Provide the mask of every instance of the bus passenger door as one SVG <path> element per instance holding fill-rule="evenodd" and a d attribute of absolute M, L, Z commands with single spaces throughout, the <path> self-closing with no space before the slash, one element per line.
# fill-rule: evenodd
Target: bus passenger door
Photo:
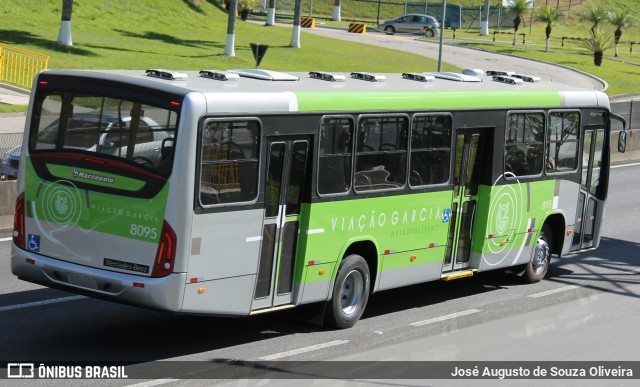
<path fill-rule="evenodd" d="M 571 250 L 579 250 L 594 247 L 594 243 L 599 235 L 601 224 L 595 220 L 603 218 L 597 215 L 603 212 L 602 201 L 597 198 L 603 198 L 606 185 L 607 177 L 602 169 L 602 157 L 605 144 L 605 129 L 603 128 L 585 130 L 582 146 L 583 151 L 581 180 L 576 215 L 573 240 Z"/>
<path fill-rule="evenodd" d="M 450 212 L 450 228 L 443 270 L 445 272 L 467 268 L 470 264 L 472 234 L 477 200 L 478 186 L 483 167 L 488 167 L 483 165 L 486 140 L 486 133 L 478 129 L 458 129 L 456 137 L 454 186 L 453 199 Z"/>
<path fill-rule="evenodd" d="M 270 138 L 267 145 L 268 149 L 267 171 L 265 178 L 265 219 L 264 217 L 260 260 L 252 310 L 287 304 L 291 303 L 293 299 L 293 283 L 295 256 L 298 236 L 300 204 L 304 190 L 305 172 L 308 166 L 310 140 L 306 138 L 284 140 L 276 138 Z"/>

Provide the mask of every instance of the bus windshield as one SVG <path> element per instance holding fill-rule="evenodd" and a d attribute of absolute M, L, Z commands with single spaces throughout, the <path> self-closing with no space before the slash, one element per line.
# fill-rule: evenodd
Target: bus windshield
<path fill-rule="evenodd" d="M 128 100 L 92 95 L 82 95 L 71 93 L 50 93 L 39 100 L 35 110 L 34 124 L 29 143 L 29 151 L 33 153 L 53 151 L 75 151 L 80 150 L 129 160 L 163 175 L 169 175 L 178 118 L 177 112 Z"/>

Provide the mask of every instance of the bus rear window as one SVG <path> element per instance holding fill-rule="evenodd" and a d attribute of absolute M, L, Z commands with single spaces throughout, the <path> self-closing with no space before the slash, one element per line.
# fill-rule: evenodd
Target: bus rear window
<path fill-rule="evenodd" d="M 127 100 L 91 95 L 80 95 L 68 93 L 46 95 L 36 107 L 34 121 L 35 129 L 31 133 L 29 146 L 30 152 L 49 151 L 71 151 L 78 150 L 125 159 L 143 166 L 163 175 L 170 174 L 178 120 L 178 112 Z"/>

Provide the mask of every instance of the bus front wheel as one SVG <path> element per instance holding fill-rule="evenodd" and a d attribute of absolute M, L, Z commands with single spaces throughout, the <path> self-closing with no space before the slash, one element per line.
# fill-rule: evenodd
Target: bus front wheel
<path fill-rule="evenodd" d="M 548 272 L 550 263 L 552 247 L 552 235 L 550 227 L 545 224 L 542 229 L 536 244 L 534 248 L 534 252 L 531 260 L 526 266 L 522 278 L 528 283 L 535 283 L 540 281 L 545 277 Z"/>
<path fill-rule="evenodd" d="M 327 306 L 328 308 L 325 321 L 328 325 L 339 329 L 350 328 L 359 320 L 366 306 L 368 299 L 370 287 L 370 272 L 367 264 L 363 257 L 354 253 L 343 259 L 340 265 L 333 289 L 333 295 Z"/>

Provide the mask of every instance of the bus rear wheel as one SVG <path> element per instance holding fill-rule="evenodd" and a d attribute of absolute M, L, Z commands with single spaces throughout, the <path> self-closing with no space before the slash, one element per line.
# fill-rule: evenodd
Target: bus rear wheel
<path fill-rule="evenodd" d="M 360 318 L 366 306 L 368 300 L 370 287 L 370 272 L 367 264 L 363 257 L 354 253 L 343 259 L 340 265 L 333 289 L 333 295 L 327 306 L 327 311 L 325 322 L 329 326 L 340 329 L 349 328 L 353 326 Z"/>
<path fill-rule="evenodd" d="M 549 269 L 552 247 L 552 236 L 550 227 L 545 224 L 542 229 L 534 249 L 533 255 L 530 261 L 526 266 L 524 271 L 521 277 L 528 283 L 535 283 L 541 281 L 547 274 Z"/>

